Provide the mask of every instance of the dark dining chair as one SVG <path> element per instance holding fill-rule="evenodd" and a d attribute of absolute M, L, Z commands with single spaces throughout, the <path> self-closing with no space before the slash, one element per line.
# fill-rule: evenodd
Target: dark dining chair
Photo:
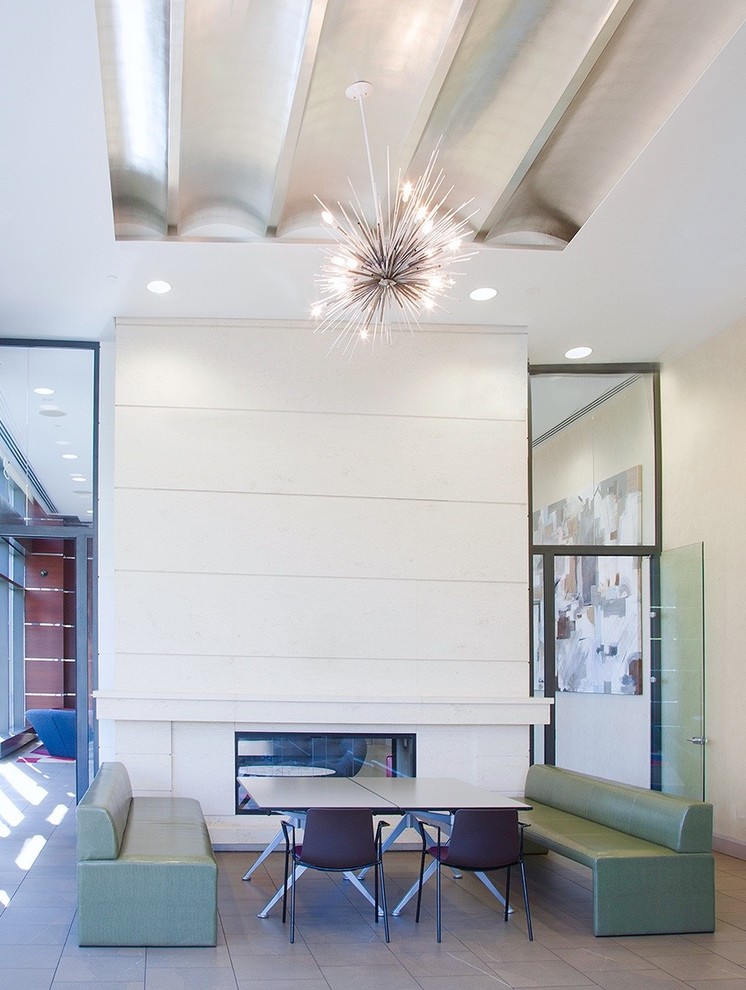
<path fill-rule="evenodd" d="M 441 843 L 441 830 L 438 826 L 435 844 L 422 823 L 418 822 L 422 838 L 422 846 L 416 915 L 419 923 L 426 855 L 432 856 L 436 862 L 436 920 L 437 942 L 441 942 L 441 866 L 445 865 L 453 869 L 481 873 L 502 869 L 507 869 L 504 921 L 508 920 L 511 868 L 517 865 L 520 869 L 529 940 L 533 940 L 532 928 L 523 852 L 523 831 L 526 826 L 518 820 L 518 811 L 510 809 L 460 809 L 455 812 L 450 836 L 447 844 Z"/>
<path fill-rule="evenodd" d="M 382 854 L 382 829 L 389 823 L 380 821 L 374 834 L 372 811 L 367 809 L 353 808 L 310 808 L 307 813 L 301 842 L 296 841 L 296 827 L 288 821 L 281 821 L 286 843 L 282 919 L 284 924 L 286 919 L 288 886 L 290 885 L 290 942 L 294 942 L 297 867 L 304 867 L 322 871 L 348 873 L 369 867 L 375 867 L 375 884 L 374 907 L 376 925 L 379 919 L 379 887 L 381 908 L 384 923 L 385 941 L 389 943 L 389 928 Z M 288 883 L 290 862 L 292 862 L 292 874 Z"/>

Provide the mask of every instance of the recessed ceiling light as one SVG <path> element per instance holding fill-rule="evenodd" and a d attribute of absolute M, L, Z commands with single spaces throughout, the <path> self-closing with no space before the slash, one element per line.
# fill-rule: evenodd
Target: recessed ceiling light
<path fill-rule="evenodd" d="M 64 439 L 60 439 L 53 442 L 57 445 L 64 446 L 69 446 L 72 442 L 68 440 Z"/>
<path fill-rule="evenodd" d="M 469 295 L 470 299 L 477 301 L 486 301 L 494 298 L 497 294 L 497 290 L 490 287 L 481 287 L 471 291 Z"/>
<path fill-rule="evenodd" d="M 584 358 L 588 356 L 592 353 L 592 348 L 588 346 L 579 346 L 572 348 L 565 352 L 565 358 L 572 360 Z"/>
<path fill-rule="evenodd" d="M 171 291 L 171 284 L 162 280 L 153 280 L 147 284 L 147 289 L 151 292 L 157 294 L 163 294 Z"/>
<path fill-rule="evenodd" d="M 40 407 L 38 411 L 40 415 L 51 417 L 62 417 L 67 415 L 65 412 L 51 402 L 45 402 Z"/>
<path fill-rule="evenodd" d="M 78 459 L 78 455 L 73 453 L 66 453 L 62 454 L 62 459 L 67 459 L 71 460 L 74 459 Z"/>
<path fill-rule="evenodd" d="M 33 389 L 34 393 L 41 396 L 50 396 L 54 394 L 55 390 L 51 388 L 45 387 L 38 387 Z"/>
<path fill-rule="evenodd" d="M 85 477 L 77 473 L 70 474 L 71 480 L 78 483 L 88 481 Z"/>

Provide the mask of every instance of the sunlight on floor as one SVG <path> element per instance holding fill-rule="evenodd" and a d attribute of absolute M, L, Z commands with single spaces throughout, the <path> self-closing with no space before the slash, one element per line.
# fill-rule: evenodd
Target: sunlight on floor
<path fill-rule="evenodd" d="M 22 813 L 10 799 L 5 794 L 0 792 L 0 818 L 4 819 L 10 827 L 16 827 L 23 821 L 24 817 Z"/>
<path fill-rule="evenodd" d="M 59 825 L 65 817 L 69 810 L 68 806 L 59 803 L 53 810 L 47 818 L 46 821 L 53 825 Z"/>
<path fill-rule="evenodd" d="M 19 869 L 24 870 L 28 870 L 33 864 L 42 850 L 46 843 L 46 837 L 37 834 L 25 840 L 21 851 L 15 862 Z"/>
<path fill-rule="evenodd" d="M 48 794 L 47 790 L 34 781 L 15 764 L 11 763 L 0 764 L 0 773 L 20 796 L 35 806 L 40 804 Z"/>

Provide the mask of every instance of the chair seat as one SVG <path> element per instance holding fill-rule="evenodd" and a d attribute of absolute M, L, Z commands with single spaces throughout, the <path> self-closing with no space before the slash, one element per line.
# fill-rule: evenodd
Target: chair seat
<path fill-rule="evenodd" d="M 502 869 L 519 863 L 519 859 L 515 858 L 507 859 L 503 858 L 484 861 L 473 859 L 465 861 L 464 857 L 454 856 L 451 845 L 438 845 L 427 847 L 426 852 L 441 863 L 454 869 L 469 870 L 475 872 L 487 872 Z"/>
<path fill-rule="evenodd" d="M 377 861 L 375 853 L 369 858 L 362 859 L 358 857 L 354 863 L 344 856 L 344 850 L 338 851 L 330 848 L 323 857 L 314 858 L 314 862 L 306 862 L 303 857 L 303 844 L 299 843 L 293 848 L 292 857 L 298 865 L 305 865 L 311 868 L 332 871 L 349 871 L 365 869 L 374 866 Z"/>

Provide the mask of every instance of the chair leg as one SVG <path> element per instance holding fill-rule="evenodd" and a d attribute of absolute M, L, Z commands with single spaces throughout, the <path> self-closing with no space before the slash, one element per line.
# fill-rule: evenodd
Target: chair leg
<path fill-rule="evenodd" d="M 532 924 L 529 903 L 526 877 L 525 864 L 523 860 L 520 860 L 520 866 L 525 910 L 526 914 L 528 935 L 529 940 L 533 942 Z"/>
<path fill-rule="evenodd" d="M 508 865 L 506 873 L 506 883 L 505 902 L 504 921 L 507 922 L 509 914 L 510 881 L 511 877 L 511 867 Z"/>
<path fill-rule="evenodd" d="M 421 858 L 419 876 L 418 891 L 415 920 L 418 924 L 420 920 L 421 903 L 423 886 L 423 877 L 425 866 L 425 858 L 426 852 L 423 843 L 423 848 L 421 854 Z"/>
<path fill-rule="evenodd" d="M 439 944 L 441 941 L 441 862 L 438 856 L 436 871 L 436 939 Z"/>
<path fill-rule="evenodd" d="M 376 863 L 374 870 L 374 901 L 375 923 L 378 924 L 379 904 L 379 863 Z"/>
<path fill-rule="evenodd" d="M 283 902 L 282 913 L 282 923 L 285 924 L 286 920 L 287 897 L 289 865 L 289 847 L 286 845 L 284 864 Z"/>
<path fill-rule="evenodd" d="M 290 914 L 290 942 L 294 944 L 295 930 L 296 889 L 296 864 L 294 859 L 292 864 L 291 883 Z"/>
<path fill-rule="evenodd" d="M 388 944 L 390 940 L 388 912 L 383 866 L 383 862 L 379 860 L 378 869 L 380 872 L 380 880 L 381 902 L 383 913 L 385 940 Z M 378 918 L 378 912 L 376 909 L 376 921 Z M 376 895 L 376 904 L 379 898 Z"/>

